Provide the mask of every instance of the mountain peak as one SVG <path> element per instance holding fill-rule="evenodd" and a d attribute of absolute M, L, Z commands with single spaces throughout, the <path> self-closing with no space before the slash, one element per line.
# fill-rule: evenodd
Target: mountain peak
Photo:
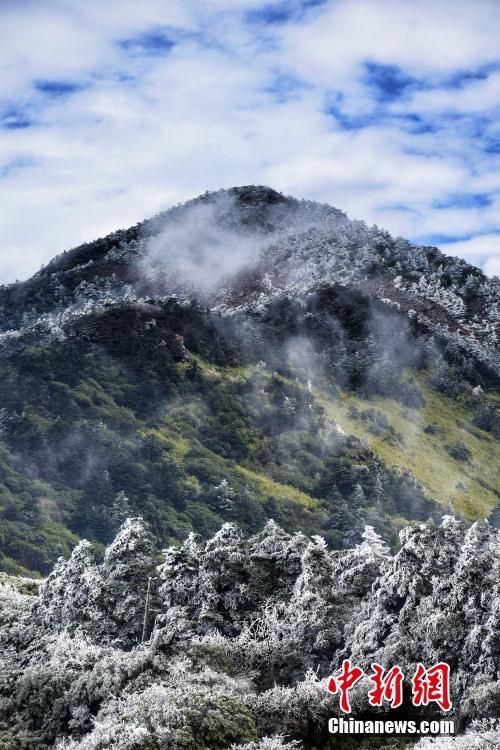
<path fill-rule="evenodd" d="M 215 196 L 225 193 L 229 196 L 236 199 L 240 204 L 247 205 L 259 205 L 266 204 L 271 205 L 281 203 L 291 203 L 293 199 L 286 197 L 281 193 L 268 186 L 258 185 L 248 185 L 244 186 L 235 186 L 221 191 L 217 191 L 206 194 L 208 197 Z"/>
<path fill-rule="evenodd" d="M 344 212 L 327 205 L 286 196 L 266 185 L 245 185 L 207 193 L 134 226 L 61 254 L 27 282 L 0 289 L 0 329 L 6 330 L 35 325 L 41 316 L 61 315 L 69 309 L 86 312 L 94 306 L 172 297 L 200 301 L 222 315 L 243 311 L 261 313 L 270 303 L 287 298 L 298 301 L 326 285 L 354 289 L 449 339 L 453 344 L 471 349 L 489 367 L 500 371 L 500 283 L 463 261 L 446 256 L 436 248 L 416 246 L 377 227 L 349 219 Z"/>
<path fill-rule="evenodd" d="M 238 186 L 228 189 L 228 194 L 235 197 L 241 203 L 245 205 L 267 204 L 270 205 L 281 203 L 291 203 L 292 199 L 286 197 L 281 193 L 267 186 L 254 185 L 248 186 Z"/>
<path fill-rule="evenodd" d="M 361 512 L 393 536 L 397 527 L 389 517 L 438 518 L 448 501 L 471 515 L 495 507 L 500 491 L 495 467 L 499 414 L 495 395 L 500 381 L 500 285 L 466 263 L 354 220 L 329 205 L 287 197 L 266 186 L 241 186 L 204 194 L 140 224 L 63 253 L 29 281 L 0 290 L 0 379 L 3 384 L 0 417 L 12 470 L 3 489 L 8 523 L 32 524 L 59 522 L 58 538 L 50 548 L 51 561 L 69 532 L 102 540 L 118 518 L 143 515 L 173 539 L 192 528 L 205 534 L 231 515 L 237 505 L 252 531 L 279 512 L 274 499 L 283 497 L 286 511 L 316 533 L 325 529 L 333 545 L 342 543 L 344 530 L 357 531 Z M 47 570 L 45 559 L 25 554 L 14 536 L 6 554 L 26 567 Z M 413 470 L 420 486 L 410 474 L 395 474 L 375 457 L 374 448 L 392 464 Z M 37 497 L 40 515 L 27 515 L 24 497 Z M 452 398 L 469 407 L 468 417 L 454 408 Z M 372 517 L 376 497 L 381 517 Z M 11 486 L 21 496 L 11 501 Z M 438 436 L 442 453 L 434 455 Z"/>

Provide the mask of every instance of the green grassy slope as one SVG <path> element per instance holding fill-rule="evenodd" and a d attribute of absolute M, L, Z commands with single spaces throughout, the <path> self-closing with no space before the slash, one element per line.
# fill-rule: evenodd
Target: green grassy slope
<path fill-rule="evenodd" d="M 432 497 L 445 507 L 462 513 L 471 520 L 487 516 L 500 499 L 500 444 L 491 434 L 473 425 L 472 411 L 446 396 L 431 390 L 428 386 L 422 385 L 424 407 L 417 409 L 411 409 L 392 399 L 375 397 L 367 401 L 350 392 L 341 391 L 338 398 L 333 402 L 322 396 L 321 400 L 330 416 L 336 420 L 343 430 L 369 440 L 371 446 L 388 465 L 410 469 Z M 386 416 L 397 437 L 390 434 L 376 435 L 370 428 L 370 421 L 352 417 L 352 406 L 361 412 L 373 409 L 380 411 Z M 471 454 L 466 460 L 460 460 L 452 456 L 447 448 L 461 442 Z"/>

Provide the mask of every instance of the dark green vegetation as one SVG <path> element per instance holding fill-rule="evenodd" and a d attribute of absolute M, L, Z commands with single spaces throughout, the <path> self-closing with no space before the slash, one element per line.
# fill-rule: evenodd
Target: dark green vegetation
<path fill-rule="evenodd" d="M 476 321 L 493 305 L 498 288 L 465 263 L 444 258 L 434 249 L 417 249 L 411 263 L 411 247 L 380 232 L 352 224 L 337 210 L 299 202 L 262 189 L 244 189 L 225 202 L 216 224 L 237 228 L 247 242 L 250 230 L 271 242 L 255 267 L 239 269 L 229 285 L 196 303 L 194 294 L 155 294 L 162 282 L 143 274 L 141 263 L 151 238 L 165 220 L 182 224 L 188 207 L 180 207 L 165 216 L 62 255 L 30 281 L 1 290 L 0 394 L 2 437 L 0 445 L 0 569 L 10 573 L 48 572 L 57 556 L 67 556 L 79 537 L 107 544 L 128 515 L 143 515 L 162 544 L 183 538 L 193 529 L 208 538 L 225 520 L 236 521 L 246 533 L 255 533 L 271 517 L 287 530 L 321 534 L 334 549 L 352 546 L 368 522 L 392 545 L 405 522 L 438 519 L 449 505 L 471 518 L 487 514 L 499 501 L 498 374 L 489 342 L 466 346 Z M 335 233 L 338 222 L 351 233 L 347 248 L 354 260 L 348 277 L 343 269 L 319 280 L 290 281 L 290 248 L 310 255 L 332 268 L 347 251 Z M 282 271 L 280 291 L 265 269 L 274 257 Z M 301 226 L 291 240 L 282 225 L 300 215 Z M 410 290 L 423 277 L 431 291 Z M 309 225 L 326 225 L 318 238 Z M 207 195 L 194 206 L 216 200 Z M 351 274 L 358 263 L 359 280 Z"/>
<path fill-rule="evenodd" d="M 365 442 L 330 431 L 322 404 L 289 367 L 276 370 L 255 366 L 232 345 L 234 327 L 192 308 L 169 302 L 159 305 L 119 307 L 78 323 L 73 335 L 64 340 L 18 345 L 1 365 L 1 401 L 10 417 L 4 424 L 4 485 L 2 518 L 4 569 L 15 572 L 14 560 L 26 568 L 46 572 L 56 557 L 67 552 L 78 536 L 108 542 L 127 515 L 140 513 L 148 520 L 157 536 L 167 542 L 193 528 L 205 536 L 214 533 L 223 519 L 237 520 L 246 531 L 257 531 L 270 516 L 289 529 L 303 528 L 311 533 L 321 533 L 336 546 L 342 545 L 344 535 L 370 520 L 390 530 L 386 513 L 414 517 L 413 504 L 423 520 L 436 509 L 410 477 L 387 470 Z"/>

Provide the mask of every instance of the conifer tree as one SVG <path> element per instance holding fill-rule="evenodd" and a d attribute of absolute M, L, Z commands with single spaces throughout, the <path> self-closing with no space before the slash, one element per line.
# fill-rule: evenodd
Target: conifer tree
<path fill-rule="evenodd" d="M 127 519 L 112 543 L 106 550 L 100 570 L 102 579 L 102 585 L 100 602 L 104 616 L 105 626 L 113 634 L 115 639 L 126 647 L 131 647 L 141 641 L 144 625 L 144 617 L 147 601 L 148 583 L 150 579 L 156 579 L 156 557 L 155 542 L 141 517 Z M 156 607 L 156 590 L 150 591 L 149 611 Z"/>

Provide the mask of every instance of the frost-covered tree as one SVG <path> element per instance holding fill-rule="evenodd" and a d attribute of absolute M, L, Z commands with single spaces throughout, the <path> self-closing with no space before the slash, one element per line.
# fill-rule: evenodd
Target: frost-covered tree
<path fill-rule="evenodd" d="M 235 501 L 236 493 L 230 485 L 227 479 L 223 479 L 214 489 L 214 493 L 217 501 L 218 508 L 221 512 L 226 513 L 232 510 Z"/>
<path fill-rule="evenodd" d="M 126 495 L 124 491 L 117 492 L 117 494 L 113 502 L 110 514 L 112 521 L 116 524 L 120 526 L 132 515 L 131 511 L 132 511 L 129 498 Z"/>
<path fill-rule="evenodd" d="M 410 673 L 419 662 L 433 664 L 445 660 L 451 667 L 451 690 L 458 712 L 466 716 L 481 716 L 481 711 L 495 709 L 499 704 L 499 691 L 492 682 L 500 666 L 498 631 L 500 592 L 498 584 L 500 557 L 496 531 L 486 522 L 478 522 L 468 529 L 452 516 L 446 516 L 438 529 L 423 525 L 402 531 L 402 547 L 395 557 L 385 562 L 380 576 L 358 617 L 358 624 L 347 642 L 347 652 L 362 665 L 374 661 L 385 664 L 398 664 Z"/>
<path fill-rule="evenodd" d="M 103 580 L 90 543 L 82 540 L 74 549 L 69 560 L 60 559 L 52 572 L 41 586 L 39 598 L 35 606 L 35 614 L 41 623 L 52 630 L 66 630 L 71 633 L 79 629 L 91 633 L 100 628 Z"/>
<path fill-rule="evenodd" d="M 362 535 L 363 542 L 355 551 L 362 557 L 377 559 L 381 560 L 388 559 L 390 555 L 389 548 L 379 534 L 377 534 L 372 526 L 366 525 Z"/>
<path fill-rule="evenodd" d="M 146 615 L 151 617 L 156 605 L 156 586 L 151 587 L 151 582 L 157 579 L 156 573 L 157 557 L 154 539 L 141 517 L 127 519 L 112 543 L 106 550 L 100 570 L 102 581 L 100 596 L 100 604 L 106 628 L 125 646 L 136 645 L 142 639 L 144 628 L 149 633 L 152 622 L 144 622 Z"/>
<path fill-rule="evenodd" d="M 499 714 L 500 533 L 484 521 L 470 526 L 448 515 L 439 526 L 421 524 L 401 531 L 401 547 L 394 556 L 372 527 L 366 527 L 360 544 L 349 550 L 331 553 L 322 538 L 287 533 L 272 521 L 259 533 L 247 539 L 234 524 L 227 524 L 208 542 L 191 534 L 182 545 L 168 549 L 157 570 L 154 542 L 140 519 L 128 519 L 98 565 L 88 544 L 79 544 L 68 561 L 60 560 L 39 591 L 17 578 L 0 586 L 0 746 L 70 750 L 217 750 L 265 750 L 300 747 L 307 750 L 327 745 L 327 721 L 338 700 L 327 692 L 325 683 L 346 656 L 367 671 L 374 660 L 387 667 L 397 664 L 410 676 L 419 662 L 429 666 L 443 660 L 451 665 L 451 717 L 471 726 L 465 737 L 422 739 L 418 750 L 497 746 L 498 726 L 470 722 Z M 158 577 L 162 584 L 152 607 L 151 637 L 142 642 L 148 579 Z M 356 714 L 370 711 L 366 678 L 351 695 Z"/>
<path fill-rule="evenodd" d="M 471 727 L 464 734 L 457 736 L 452 736 L 430 737 L 421 739 L 415 746 L 415 750 L 498 750 L 500 747 L 500 728 L 498 719 L 487 719 L 480 722 L 473 723 Z"/>

